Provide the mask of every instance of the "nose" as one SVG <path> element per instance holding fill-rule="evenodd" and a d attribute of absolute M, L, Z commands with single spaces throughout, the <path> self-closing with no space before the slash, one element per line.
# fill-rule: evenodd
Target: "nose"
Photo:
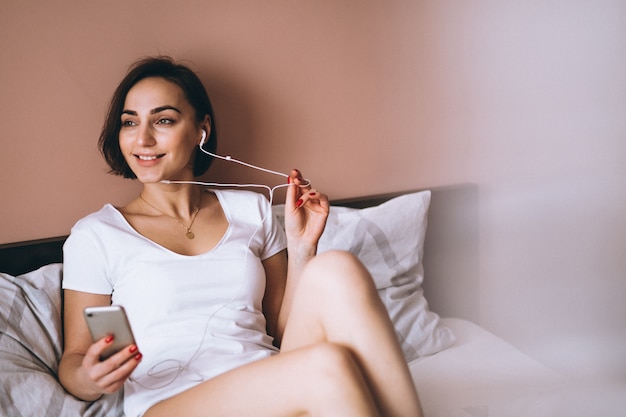
<path fill-rule="evenodd" d="M 137 137 L 136 139 L 139 144 L 143 146 L 153 146 L 156 142 L 155 138 L 154 133 L 149 124 L 144 124 L 137 129 Z"/>

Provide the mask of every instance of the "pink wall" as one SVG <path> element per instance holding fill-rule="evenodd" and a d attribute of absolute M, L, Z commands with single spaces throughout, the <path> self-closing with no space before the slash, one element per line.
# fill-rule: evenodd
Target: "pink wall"
<path fill-rule="evenodd" d="M 626 3 L 620 0 L 572 1 L 375 1 L 322 0 L 316 1 L 120 1 L 43 1 L 6 2 L 0 15 L 0 113 L 2 120 L 0 243 L 66 234 L 75 220 L 109 202 L 120 205 L 139 192 L 132 182 L 109 176 L 96 148 L 97 135 L 111 92 L 131 62 L 142 55 L 162 53 L 189 60 L 200 73 L 214 100 L 220 131 L 220 152 L 278 170 L 298 167 L 333 198 L 387 191 L 471 183 L 479 189 L 479 220 L 480 310 L 477 321 L 536 357 L 560 369 L 583 368 L 588 371 L 626 372 L 626 296 L 624 249 L 626 245 L 626 45 Z M 281 181 L 221 163 L 208 173 L 210 179 Z"/>
<path fill-rule="evenodd" d="M 385 47 L 377 35 L 380 9 L 371 6 L 356 14 L 348 4 L 342 7 L 334 2 L 274 2 L 274 6 L 258 2 L 187 2 L 171 11 L 169 2 L 100 3 L 66 2 L 68 7 L 50 7 L 46 1 L 36 8 L 12 3 L 2 15 L 2 61 L 11 63 L 2 76 L 2 108 L 4 119 L 13 121 L 2 136 L 8 150 L 2 152 L 3 195 L 11 195 L 12 205 L 3 204 L 1 242 L 67 233 L 77 218 L 101 206 L 105 201 L 123 202 L 138 191 L 129 182 L 103 175 L 105 168 L 94 146 L 110 94 L 130 63 L 142 55 L 167 54 L 190 61 L 203 78 L 215 104 L 222 152 L 279 170 L 298 166 L 320 186 L 336 196 L 388 189 L 391 181 L 383 177 L 371 186 L 362 181 L 363 173 L 341 168 L 357 154 L 371 160 L 377 155 L 378 128 L 376 121 L 382 94 L 380 56 Z M 212 175 L 239 179 L 251 173 L 229 167 L 218 167 Z M 408 179 L 395 188 L 413 185 Z M 394 160 L 391 152 L 383 163 Z"/>

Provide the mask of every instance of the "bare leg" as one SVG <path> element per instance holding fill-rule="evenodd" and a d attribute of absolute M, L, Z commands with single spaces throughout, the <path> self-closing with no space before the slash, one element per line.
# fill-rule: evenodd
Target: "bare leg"
<path fill-rule="evenodd" d="M 345 346 L 351 351 L 364 374 L 367 383 L 383 416 L 414 417 L 422 415 L 418 397 L 391 322 L 374 286 L 370 274 L 354 256 L 343 252 L 330 252 L 316 256 L 307 264 L 297 288 L 281 348 L 282 352 L 323 341 L 327 341 Z"/>
<path fill-rule="evenodd" d="M 387 313 L 379 298 L 369 273 L 353 256 L 342 252 L 331 252 L 318 256 L 309 262 L 300 279 L 283 339 L 280 354 L 241 367 L 216 377 L 154 406 L 146 413 L 146 417 L 181 415 L 189 416 L 233 416 L 252 415 L 256 417 L 307 416 L 340 417 L 418 417 L 422 416 L 418 397 Z"/>
<path fill-rule="evenodd" d="M 307 416 L 340 417 L 380 417 L 358 366 L 351 354 L 346 348 L 330 343 L 320 343 L 284 353 L 246 365 L 216 377 L 156 405 L 144 415 L 148 417 L 183 415 L 187 417 L 196 416 L 247 416 L 252 415 L 256 417 Z"/>

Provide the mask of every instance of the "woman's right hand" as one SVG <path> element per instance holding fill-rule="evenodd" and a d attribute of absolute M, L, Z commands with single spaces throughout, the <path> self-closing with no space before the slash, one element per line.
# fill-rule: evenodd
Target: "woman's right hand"
<path fill-rule="evenodd" d="M 99 340 L 91 345 L 85 354 L 82 360 L 82 367 L 88 380 L 91 384 L 90 390 L 102 394 L 110 394 L 115 392 L 120 389 L 141 361 L 142 355 L 138 350 L 137 346 L 133 344 L 126 347 L 103 361 L 100 360 L 101 355 L 104 351 L 113 341 L 113 336 L 109 336 Z"/>
<path fill-rule="evenodd" d="M 114 340 L 107 337 L 93 342 L 84 314 L 84 308 L 98 306 L 111 306 L 111 295 L 103 294 L 95 294 L 65 289 L 64 294 L 64 351 L 59 364 L 58 372 L 59 380 L 66 390 L 77 398 L 86 401 L 94 401 L 103 395 L 112 393 L 120 389 L 143 358 L 135 345 L 129 345 L 105 360 L 101 362 L 100 357 L 107 347 L 111 346 Z"/>

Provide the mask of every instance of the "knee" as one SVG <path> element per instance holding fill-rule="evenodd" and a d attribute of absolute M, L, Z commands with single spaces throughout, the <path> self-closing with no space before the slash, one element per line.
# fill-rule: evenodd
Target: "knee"
<path fill-rule="evenodd" d="M 302 279 L 312 285 L 318 287 L 324 292 L 330 295 L 337 294 L 343 298 L 347 297 L 357 295 L 361 298 L 371 296 L 377 296 L 376 290 L 373 279 L 369 272 L 356 256 L 346 251 L 329 251 L 318 255 L 309 262 L 303 273 Z"/>
<path fill-rule="evenodd" d="M 348 251 L 342 250 L 330 250 L 319 254 L 310 261 L 315 264 L 319 264 L 320 266 L 341 267 L 359 267 L 363 265 L 360 261 L 355 255 Z"/>
<path fill-rule="evenodd" d="M 310 409 L 315 411 L 312 415 L 342 415 L 350 416 L 357 415 L 362 416 L 366 415 L 371 416 L 376 408 L 371 391 L 367 383 L 367 379 L 353 352 L 348 348 L 339 344 L 326 342 L 314 345 L 309 347 L 308 370 L 307 381 L 311 384 L 310 388 L 312 395 L 306 396 L 314 401 Z"/>
<path fill-rule="evenodd" d="M 354 356 L 349 348 L 335 343 L 326 342 L 314 345 L 310 348 L 308 364 L 310 368 L 311 374 L 320 387 L 326 387 L 334 391 L 343 387 L 361 384 L 363 378 L 360 369 Z"/>

